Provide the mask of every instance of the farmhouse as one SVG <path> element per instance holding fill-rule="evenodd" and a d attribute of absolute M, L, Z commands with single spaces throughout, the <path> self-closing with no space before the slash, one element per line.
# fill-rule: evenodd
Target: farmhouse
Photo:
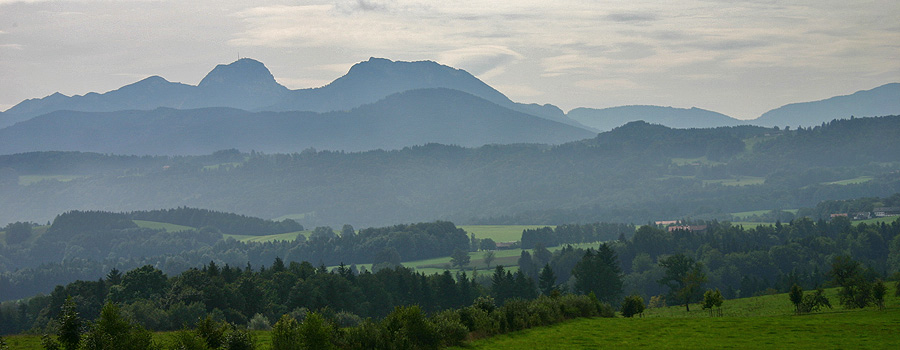
<path fill-rule="evenodd" d="M 677 230 L 681 230 L 693 232 L 701 232 L 706 230 L 707 229 L 707 225 L 682 225 L 678 226 L 669 226 L 668 228 L 668 232 L 673 232 Z"/>
<path fill-rule="evenodd" d="M 878 207 L 873 210 L 874 213 L 876 217 L 880 217 L 895 216 L 900 215 L 900 207 Z"/>

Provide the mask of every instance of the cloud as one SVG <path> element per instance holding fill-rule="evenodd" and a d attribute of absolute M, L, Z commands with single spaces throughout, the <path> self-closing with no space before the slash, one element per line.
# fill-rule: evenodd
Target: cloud
<path fill-rule="evenodd" d="M 488 45 L 467 47 L 445 51 L 439 54 L 439 62 L 453 67 L 465 69 L 469 72 L 482 78 L 489 78 L 502 73 L 506 65 L 510 63 L 523 58 L 521 54 L 504 46 Z"/>
<path fill-rule="evenodd" d="M 611 21 L 618 22 L 646 22 L 655 21 L 659 18 L 656 14 L 652 13 L 612 13 L 605 16 L 606 19 Z"/>

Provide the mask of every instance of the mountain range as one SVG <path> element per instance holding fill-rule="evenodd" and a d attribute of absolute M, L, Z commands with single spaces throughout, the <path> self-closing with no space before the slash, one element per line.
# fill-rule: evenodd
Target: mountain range
<path fill-rule="evenodd" d="M 591 137 L 596 134 L 584 129 L 511 110 L 464 92 L 444 88 L 412 90 L 395 94 L 377 102 L 349 110 L 323 113 L 309 112 L 250 112 L 236 108 L 216 107 L 188 109 L 159 108 L 147 111 L 133 110 L 110 112 L 88 112 L 56 111 L 0 130 L 0 154 L 57 150 L 146 155 L 176 154 L 187 155 L 207 154 L 219 150 L 233 148 L 266 152 L 292 153 L 309 148 L 352 151 L 379 149 L 399 149 L 405 146 L 438 143 L 473 147 L 487 144 L 536 143 L 557 144 Z"/>
<path fill-rule="evenodd" d="M 442 142 L 466 146 L 500 143 L 562 143 L 591 136 L 637 120 L 678 128 L 702 128 L 743 125 L 776 126 L 813 126 L 835 119 L 900 113 L 900 84 L 896 83 L 820 101 L 792 104 L 769 111 L 756 120 L 740 120 L 715 112 L 698 108 L 687 109 L 655 106 L 625 106 L 602 109 L 577 108 L 565 113 L 556 106 L 517 103 L 465 71 L 429 61 L 405 62 L 374 58 L 353 65 L 345 75 L 322 87 L 292 90 L 278 83 L 263 63 L 245 57 L 230 64 L 217 65 L 196 86 L 169 81 L 156 75 L 109 92 L 70 96 L 56 93 L 43 98 L 26 100 L 0 114 L 0 153 L 48 150 L 71 150 L 144 154 L 198 154 L 217 149 L 236 148 L 281 152 L 298 151 L 306 147 L 353 151 L 372 147 L 397 148 L 431 142 Z"/>

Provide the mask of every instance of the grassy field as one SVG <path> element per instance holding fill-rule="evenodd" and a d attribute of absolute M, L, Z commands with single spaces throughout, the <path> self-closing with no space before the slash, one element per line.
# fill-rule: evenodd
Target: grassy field
<path fill-rule="evenodd" d="M 704 180 L 704 184 L 720 184 L 724 186 L 737 186 L 760 185 L 765 182 L 765 178 L 761 177 L 743 176 L 738 176 L 732 179 L 726 179 Z"/>
<path fill-rule="evenodd" d="M 527 229 L 535 229 L 549 226 L 545 225 L 462 225 L 457 227 L 464 229 L 466 232 L 474 234 L 476 238 L 482 239 L 489 238 L 497 242 L 501 242 L 520 241 L 523 231 Z"/>
<path fill-rule="evenodd" d="M 149 221 L 137 220 L 132 221 L 139 227 L 159 230 L 160 229 L 170 232 L 184 231 L 196 229 L 192 227 L 166 223 Z"/>
<path fill-rule="evenodd" d="M 760 216 L 765 214 L 771 212 L 771 210 L 755 210 L 757 211 L 753 211 L 739 212 L 731 213 L 731 215 L 736 217 L 741 218 L 749 217 L 755 215 Z M 796 209 L 783 209 L 780 211 L 790 212 L 794 214 L 795 214 L 800 210 Z"/>
<path fill-rule="evenodd" d="M 726 163 L 715 161 L 711 161 L 707 159 L 704 155 L 703 157 L 693 158 L 672 158 L 671 161 L 676 165 L 682 166 L 691 164 L 710 165 L 720 165 Z"/>
<path fill-rule="evenodd" d="M 22 175 L 18 177 L 18 184 L 21 186 L 26 186 L 42 181 L 53 181 L 66 182 L 71 181 L 77 179 L 87 177 L 84 175 Z"/>
<path fill-rule="evenodd" d="M 260 242 L 283 241 L 292 241 L 296 239 L 299 235 L 303 235 L 308 238 L 312 232 L 310 229 L 305 231 L 299 231 L 279 234 L 259 236 L 245 235 L 239 235 L 223 234 L 224 238 L 233 238 L 236 240 L 243 242 Z"/>
<path fill-rule="evenodd" d="M 871 176 L 860 176 L 860 177 L 849 179 L 831 182 L 821 183 L 824 185 L 844 185 L 859 184 L 867 182 L 872 180 L 874 178 Z"/>
<path fill-rule="evenodd" d="M 786 293 L 725 301 L 723 317 L 711 317 L 696 303 L 689 314 L 682 306 L 647 310 L 642 318 L 607 318 L 579 319 L 548 327 L 537 328 L 475 341 L 459 349 L 587 349 L 610 348 L 709 349 L 731 348 L 736 349 L 850 349 L 896 349 L 900 344 L 900 299 L 891 295 L 886 299 L 886 310 L 878 310 L 872 307 L 860 310 L 846 310 L 837 305 L 836 289 L 829 289 L 827 294 L 836 308 L 818 313 L 796 316 Z"/>
<path fill-rule="evenodd" d="M 510 249 L 508 250 L 499 250 L 495 251 L 495 258 L 490 267 L 485 264 L 483 257 L 485 252 L 481 251 L 477 252 L 469 252 L 470 262 L 463 270 L 468 272 L 475 268 L 482 272 L 488 271 L 493 269 L 498 265 L 502 265 L 508 270 L 515 272 L 519 269 L 517 263 L 523 249 Z M 419 272 L 427 274 L 442 273 L 446 270 L 453 272 L 460 271 L 456 268 L 451 268 L 450 261 L 451 257 L 441 257 L 423 260 L 409 261 L 402 262 L 402 265 L 412 268 Z M 572 244 L 573 247 L 580 248 L 597 248 L 601 243 L 585 243 L 583 244 Z M 371 270 L 372 264 L 357 264 L 357 268 L 361 269 L 364 268 Z M 563 248 L 563 246 L 549 247 L 548 250 L 552 252 Z M 328 268 L 336 267 L 335 265 Z"/>

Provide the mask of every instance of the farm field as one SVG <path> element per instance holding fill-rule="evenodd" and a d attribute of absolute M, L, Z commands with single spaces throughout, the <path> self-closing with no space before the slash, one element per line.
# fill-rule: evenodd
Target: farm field
<path fill-rule="evenodd" d="M 826 185 L 844 185 L 859 184 L 863 183 L 868 182 L 875 178 L 871 176 L 861 176 L 855 178 L 823 183 L 821 184 Z"/>
<path fill-rule="evenodd" d="M 520 240 L 523 230 L 546 227 L 546 225 L 463 225 L 458 227 L 462 228 L 468 233 L 474 233 L 477 239 L 491 238 L 496 242 L 507 242 Z M 223 235 L 227 238 L 229 237 L 244 242 L 266 242 L 282 240 L 294 240 L 298 235 L 302 234 L 308 238 L 312 232 L 312 230 L 301 231 L 272 235 L 259 236 L 243 235 Z"/>
<path fill-rule="evenodd" d="M 81 178 L 88 177 L 83 175 L 22 175 L 18 177 L 18 184 L 21 186 L 26 186 L 43 181 L 53 181 L 66 182 Z"/>
<path fill-rule="evenodd" d="M 485 251 L 469 252 L 470 259 L 470 264 L 462 270 L 470 272 L 474 266 L 478 271 L 488 273 L 498 265 L 502 265 L 508 270 L 515 272 L 519 269 L 517 263 L 523 249 L 511 249 L 507 250 L 495 250 L 495 258 L 490 267 L 485 264 L 483 258 Z M 450 261 L 451 257 L 441 257 L 423 260 L 400 262 L 407 267 L 414 268 L 417 272 L 421 272 L 426 274 L 441 273 L 446 270 L 453 272 L 460 271 L 459 269 L 451 268 Z M 584 243 L 582 244 L 571 244 L 571 246 L 578 248 L 597 248 L 601 243 Z M 357 264 L 357 268 L 361 269 L 364 268 L 371 270 L 373 264 Z M 560 246 L 546 248 L 552 252 L 562 249 L 565 245 Z M 328 268 L 336 267 L 335 265 Z"/>
<path fill-rule="evenodd" d="M 755 210 L 757 211 L 753 211 L 739 212 L 731 213 L 731 215 L 736 217 L 741 218 L 749 217 L 755 215 L 759 216 L 770 212 L 772 210 Z M 790 212 L 794 214 L 795 214 L 800 210 L 796 209 L 782 209 L 782 211 Z"/>
<path fill-rule="evenodd" d="M 579 319 L 548 327 L 537 328 L 475 341 L 459 349 L 584 349 L 607 348 L 689 349 L 712 348 L 756 349 L 760 348 L 781 349 L 840 349 L 844 348 L 863 349 L 883 349 L 896 348 L 900 340 L 900 298 L 892 295 L 886 298 L 886 310 L 881 310 L 871 307 L 859 310 L 846 310 L 837 305 L 837 288 L 825 290 L 835 309 L 798 316 L 793 314 L 793 308 L 786 293 L 725 301 L 723 317 L 711 317 L 697 304 L 692 304 L 692 311 L 688 313 L 680 306 L 646 310 L 643 318 Z M 893 283 L 889 283 L 889 290 L 893 290 Z"/>
<path fill-rule="evenodd" d="M 489 238 L 497 242 L 503 242 L 520 241 L 523 231 L 527 229 L 534 229 L 546 227 L 550 225 L 460 225 L 458 227 L 463 229 L 470 234 L 474 234 L 476 238 L 481 239 Z"/>
<path fill-rule="evenodd" d="M 137 226 L 142 228 L 157 229 L 162 229 L 168 232 L 176 232 L 181 231 L 194 230 L 195 228 L 187 226 L 173 224 L 167 223 L 150 221 L 138 220 L 132 220 Z"/>
<path fill-rule="evenodd" d="M 765 178 L 761 177 L 743 176 L 737 176 L 735 178 L 727 179 L 703 180 L 704 184 L 720 184 L 724 186 L 737 186 L 760 185 L 765 182 Z"/>
<path fill-rule="evenodd" d="M 223 238 L 232 238 L 239 241 L 244 242 L 257 242 L 264 243 L 262 242 L 283 241 L 292 241 L 296 239 L 299 235 L 303 235 L 308 238 L 312 232 L 311 230 L 307 230 L 303 231 L 299 231 L 279 234 L 259 236 L 247 235 L 241 235 L 223 234 Z"/>

